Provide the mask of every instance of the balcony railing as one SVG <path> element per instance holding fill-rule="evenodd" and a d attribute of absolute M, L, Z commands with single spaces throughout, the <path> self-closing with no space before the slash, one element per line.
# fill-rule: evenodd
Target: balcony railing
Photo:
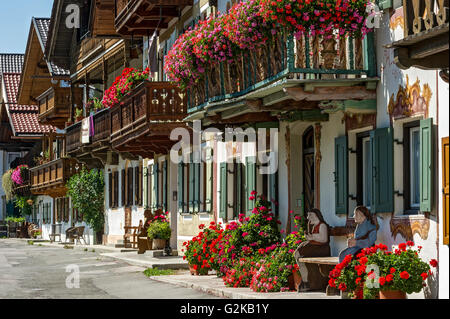
<path fill-rule="evenodd" d="M 72 103 L 72 98 L 74 104 L 81 105 L 82 103 L 82 89 L 74 87 L 73 96 L 72 95 L 70 87 L 58 88 L 52 87 L 37 98 L 39 109 L 39 122 L 45 123 L 53 125 L 59 128 L 64 128 L 65 123 L 70 116 L 70 110 Z"/>
<path fill-rule="evenodd" d="M 202 109 L 207 103 L 218 102 L 228 99 L 241 97 L 256 90 L 281 80 L 306 80 L 371 78 L 376 76 L 375 49 L 373 39 L 373 34 L 368 34 L 364 39 L 360 38 L 344 37 L 340 39 L 325 39 L 319 36 L 312 37 L 304 36 L 297 40 L 293 36 L 285 35 L 280 35 L 271 43 L 240 57 L 236 63 L 223 63 L 210 66 L 206 71 L 206 78 L 188 90 L 188 114 Z"/>
<path fill-rule="evenodd" d="M 162 124 L 170 122 L 181 122 L 186 116 L 186 95 L 175 86 L 167 82 L 151 82 L 145 81 L 133 90 L 122 102 L 111 108 L 110 120 L 111 122 L 111 140 L 113 143 L 125 136 L 137 137 L 141 134 L 144 134 L 147 129 L 151 129 L 152 125 Z"/>
<path fill-rule="evenodd" d="M 65 193 L 65 185 L 70 177 L 77 173 L 77 165 L 73 159 L 61 158 L 30 169 L 31 191 L 35 194 L 43 194 L 47 195 L 56 194 L 61 195 Z"/>
<path fill-rule="evenodd" d="M 93 135 L 90 136 L 90 142 L 86 145 L 93 145 L 98 142 L 109 140 L 111 133 L 110 126 L 109 113 L 109 109 L 105 109 L 100 111 L 93 115 Z M 71 126 L 66 129 L 66 147 L 69 154 L 74 152 L 78 150 L 83 146 L 81 138 L 82 130 L 82 122 L 77 122 Z"/>
<path fill-rule="evenodd" d="M 22 180 L 23 178 L 23 184 L 19 186 L 15 185 L 13 190 L 16 195 L 28 197 L 31 193 L 30 188 L 31 188 L 30 181 L 30 174 L 29 170 L 25 170 L 24 172 L 23 170 Z"/>
<path fill-rule="evenodd" d="M 416 35 L 422 33 L 422 32 L 431 30 L 437 27 L 443 26 L 449 22 L 450 9 L 448 0 L 427 0 L 423 1 L 413 0 L 403 0 L 404 19 L 405 25 L 404 30 L 405 38 L 411 35 Z"/>

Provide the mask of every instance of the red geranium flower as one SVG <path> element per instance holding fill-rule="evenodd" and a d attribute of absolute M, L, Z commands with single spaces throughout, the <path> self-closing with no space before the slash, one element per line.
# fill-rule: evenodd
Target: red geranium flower
<path fill-rule="evenodd" d="M 400 273 L 400 276 L 401 278 L 406 280 L 406 279 L 410 278 L 410 274 L 406 271 L 404 271 Z"/>

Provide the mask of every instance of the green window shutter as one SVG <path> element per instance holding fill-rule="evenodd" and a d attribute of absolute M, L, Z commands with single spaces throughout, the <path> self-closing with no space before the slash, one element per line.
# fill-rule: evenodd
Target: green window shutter
<path fill-rule="evenodd" d="M 256 157 L 247 157 L 246 160 L 246 170 L 245 168 L 246 176 L 245 181 L 246 193 L 245 191 L 246 197 L 246 207 L 247 215 L 249 216 L 253 210 L 255 201 L 249 199 L 252 191 L 256 191 Z"/>
<path fill-rule="evenodd" d="M 213 190 L 213 165 L 212 150 L 210 147 L 207 151 L 206 166 L 206 196 L 205 200 L 206 204 L 206 211 L 208 212 L 212 212 Z"/>
<path fill-rule="evenodd" d="M 168 211 L 167 195 L 168 191 L 168 163 L 166 159 L 163 163 L 162 178 L 162 203 L 163 209 L 165 212 Z"/>
<path fill-rule="evenodd" d="M 342 136 L 335 139 L 335 206 L 336 214 L 347 214 L 348 210 L 348 145 L 347 136 Z"/>
<path fill-rule="evenodd" d="M 220 191 L 219 189 L 220 200 L 219 217 L 225 219 L 226 219 L 227 215 L 227 202 L 228 204 L 227 195 L 228 192 L 227 187 L 227 163 L 221 163 L 220 166 Z"/>
<path fill-rule="evenodd" d="M 143 186 L 143 205 L 145 209 L 148 209 L 149 205 L 148 186 L 148 178 L 149 180 L 148 171 L 148 167 L 144 167 L 143 170 L 144 179 Z"/>
<path fill-rule="evenodd" d="M 155 163 L 153 167 L 153 182 L 154 202 L 154 209 L 159 209 L 160 207 L 161 201 L 160 203 L 159 188 L 159 170 L 158 168 L 159 164 L 157 163 Z"/>
<path fill-rule="evenodd" d="M 193 158 L 192 152 L 190 156 L 189 171 L 189 192 L 188 196 L 189 200 L 189 212 L 192 213 L 194 212 L 194 202 L 195 182 L 195 176 Z"/>
<path fill-rule="evenodd" d="M 241 193 L 242 195 L 242 164 L 240 163 L 235 163 L 234 166 L 234 180 L 235 178 L 234 187 L 234 199 L 235 197 L 234 204 L 234 215 L 238 215 L 244 212 L 241 211 L 242 207 L 242 203 L 241 202 L 242 198 Z"/>
<path fill-rule="evenodd" d="M 269 180 L 269 190 L 270 194 L 269 195 L 269 199 L 272 203 L 272 210 L 276 217 L 278 214 L 278 175 L 277 173 L 273 173 L 268 176 Z"/>
<path fill-rule="evenodd" d="M 194 166 L 194 210 L 195 212 L 199 212 L 200 210 L 200 183 L 201 185 L 200 178 L 200 163 L 195 163 Z"/>
<path fill-rule="evenodd" d="M 420 211 L 425 212 L 431 212 L 433 204 L 433 182 L 434 184 L 433 175 L 434 167 L 433 144 L 433 119 L 429 118 L 421 121 L 420 124 L 420 194 Z"/>
<path fill-rule="evenodd" d="M 184 191 L 184 182 L 185 178 L 184 169 L 184 163 L 181 161 L 178 165 L 178 181 L 177 179 L 178 185 L 178 191 L 177 189 L 178 195 L 177 193 L 178 199 L 178 210 L 180 214 L 185 212 Z"/>
<path fill-rule="evenodd" d="M 393 128 L 382 128 L 372 131 L 371 130 L 372 160 L 373 165 L 372 172 L 372 198 L 371 213 L 385 213 L 394 211 L 394 195 L 393 146 Z"/>
<path fill-rule="evenodd" d="M 383 10 L 388 9 L 392 7 L 393 7 L 393 0 L 378 0 L 377 3 L 378 6 L 380 10 Z"/>

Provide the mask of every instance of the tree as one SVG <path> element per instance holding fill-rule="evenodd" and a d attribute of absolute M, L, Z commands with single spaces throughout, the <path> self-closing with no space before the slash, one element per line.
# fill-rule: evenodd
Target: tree
<path fill-rule="evenodd" d="M 90 226 L 95 232 L 99 232 L 103 231 L 104 225 L 104 188 L 105 186 L 103 172 L 99 170 L 95 169 L 88 171 L 85 167 L 79 173 L 71 177 L 67 184 L 68 193 L 72 200 L 73 208 L 78 210 L 83 217 L 83 220 L 90 225 Z"/>

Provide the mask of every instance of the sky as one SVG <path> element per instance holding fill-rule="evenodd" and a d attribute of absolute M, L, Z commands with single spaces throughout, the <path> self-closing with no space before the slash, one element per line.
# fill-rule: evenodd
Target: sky
<path fill-rule="evenodd" d="M 0 0 L 0 53 L 25 53 L 32 17 L 45 17 L 50 18 L 53 0 Z"/>

